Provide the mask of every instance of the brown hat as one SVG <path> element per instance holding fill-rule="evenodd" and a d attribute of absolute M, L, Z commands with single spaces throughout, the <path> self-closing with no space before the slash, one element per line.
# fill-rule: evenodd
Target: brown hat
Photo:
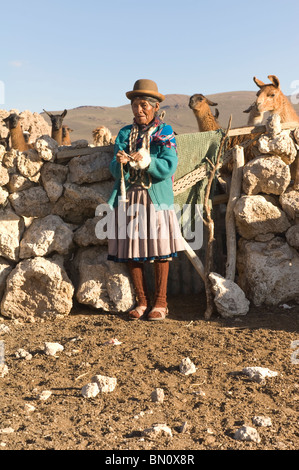
<path fill-rule="evenodd" d="M 158 88 L 156 83 L 154 81 L 147 79 L 140 79 L 135 82 L 133 90 L 126 93 L 127 98 L 131 100 L 135 97 L 138 96 L 150 96 L 162 101 L 165 99 L 165 96 L 158 92 Z"/>

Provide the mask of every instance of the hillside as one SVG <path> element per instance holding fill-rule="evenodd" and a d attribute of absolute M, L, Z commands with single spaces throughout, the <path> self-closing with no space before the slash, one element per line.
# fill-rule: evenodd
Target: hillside
<path fill-rule="evenodd" d="M 85 139 L 92 143 L 92 131 L 96 126 L 104 125 L 110 129 L 112 135 L 116 135 L 122 126 L 132 123 L 132 114 L 130 104 L 118 107 L 82 106 L 69 110 L 64 122 L 73 129 L 72 140 Z M 227 126 L 230 114 L 232 114 L 232 127 L 240 127 L 247 124 L 248 115 L 242 112 L 255 100 L 256 91 L 237 91 L 235 92 L 218 93 L 206 96 L 211 100 L 218 103 L 217 108 L 219 111 L 219 121 L 223 128 Z M 177 134 L 197 132 L 197 124 L 193 113 L 188 105 L 189 99 L 189 95 L 174 94 L 166 95 L 166 99 L 162 104 L 161 109 L 166 111 L 165 121 L 172 126 Z M 48 116 L 43 113 L 44 118 L 50 123 Z M 299 114 L 299 105 L 294 106 Z"/>

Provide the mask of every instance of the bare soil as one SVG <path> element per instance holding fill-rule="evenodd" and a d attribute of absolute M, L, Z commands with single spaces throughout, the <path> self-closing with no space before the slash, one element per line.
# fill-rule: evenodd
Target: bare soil
<path fill-rule="evenodd" d="M 299 441 L 298 417 L 299 365 L 292 358 L 296 357 L 296 343 L 299 339 L 299 306 L 291 303 L 291 308 L 252 308 L 247 315 L 233 319 L 223 319 L 215 314 L 209 322 L 204 319 L 205 300 L 199 296 L 173 297 L 169 300 L 170 314 L 164 322 L 128 321 L 126 314 L 104 314 L 88 309 L 76 309 L 67 317 L 50 322 L 18 323 L 1 317 L 0 322 L 7 325 L 11 331 L 0 337 L 5 346 L 5 362 L 10 372 L 0 379 L 1 406 L 0 425 L 0 450 L 147 450 L 180 451 L 215 450 L 297 450 Z M 82 396 L 81 390 L 97 374 L 118 378 L 115 391 L 87 399 Z M 239 373 L 246 366 L 260 366 L 278 372 L 278 376 L 269 378 L 262 385 Z M 260 443 L 235 440 L 233 433 L 243 425 L 256 427 L 261 439 Z M 149 440 L 142 431 L 157 423 L 164 423 L 172 429 L 172 438 L 165 436 Z M 45 342 L 59 342 L 65 349 L 55 357 L 47 356 L 43 350 Z M 188 356 L 197 368 L 196 373 L 185 376 L 179 371 L 179 363 Z M 272 426 L 258 428 L 251 423 L 254 416 L 271 417 Z M 163 403 L 152 402 L 151 392 L 161 387 L 166 395 Z M 31 360 L 17 358 L 15 352 L 22 347 L 33 355 Z M 49 389 L 53 394 L 45 401 L 40 401 L 37 394 Z M 116 346 L 104 344 L 112 338 L 116 338 L 122 343 Z M 35 411 L 26 412 L 25 403 L 35 405 Z M 182 423 L 188 424 L 182 433 Z"/>

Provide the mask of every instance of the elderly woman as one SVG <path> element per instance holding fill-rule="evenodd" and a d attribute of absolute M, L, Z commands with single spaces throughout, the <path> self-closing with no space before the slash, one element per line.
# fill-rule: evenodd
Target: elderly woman
<path fill-rule="evenodd" d="M 108 237 L 108 259 L 118 262 L 127 262 L 135 289 L 138 304 L 129 314 L 129 318 L 133 320 L 143 318 L 147 315 L 147 320 L 163 320 L 168 313 L 167 300 L 167 288 L 169 268 L 168 261 L 177 256 L 177 252 L 184 249 L 183 243 L 177 218 L 172 206 L 174 201 L 172 185 L 174 173 L 178 162 L 175 138 L 171 126 L 164 124 L 158 116 L 160 104 L 164 99 L 155 82 L 145 79 L 135 81 L 133 90 L 125 94 L 131 101 L 132 110 L 134 117 L 133 124 L 121 129 L 116 139 L 113 159 L 110 165 L 110 170 L 116 181 L 109 203 L 114 209 L 115 223 L 113 236 Z M 144 265 L 146 261 L 154 261 L 155 285 L 155 295 L 154 302 L 151 307 L 145 280 Z M 126 190 L 126 201 L 121 200 L 121 187 L 124 183 Z"/>

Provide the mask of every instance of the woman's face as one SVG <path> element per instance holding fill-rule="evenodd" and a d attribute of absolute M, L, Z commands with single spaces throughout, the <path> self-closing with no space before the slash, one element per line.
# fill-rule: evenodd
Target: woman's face
<path fill-rule="evenodd" d="M 159 108 L 159 103 L 156 103 L 156 106 L 154 107 L 147 101 L 141 98 L 136 97 L 138 98 L 135 98 L 131 106 L 132 106 L 132 110 L 137 124 L 142 125 L 146 125 L 148 124 L 154 119 L 155 115 Z"/>

